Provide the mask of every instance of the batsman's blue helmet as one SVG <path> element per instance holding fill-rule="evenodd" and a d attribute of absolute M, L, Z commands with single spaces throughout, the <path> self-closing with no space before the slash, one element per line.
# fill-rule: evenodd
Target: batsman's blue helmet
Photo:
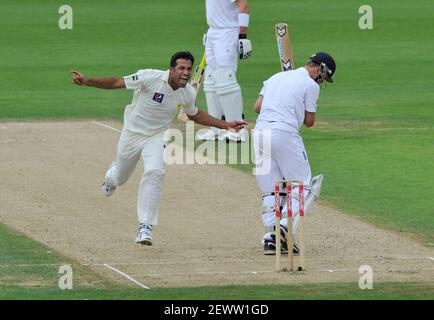
<path fill-rule="evenodd" d="M 318 52 L 310 56 L 310 61 L 311 61 L 318 64 L 322 67 L 326 67 L 324 71 L 324 79 L 329 82 L 333 82 L 332 76 L 334 75 L 336 69 L 336 65 L 334 59 L 328 54 L 324 52 Z"/>

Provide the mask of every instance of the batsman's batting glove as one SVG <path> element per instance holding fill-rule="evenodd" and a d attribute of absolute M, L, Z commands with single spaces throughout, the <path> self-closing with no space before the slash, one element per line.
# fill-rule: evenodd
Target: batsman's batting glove
<path fill-rule="evenodd" d="M 251 56 L 252 50 L 252 48 L 251 41 L 248 39 L 246 34 L 240 34 L 239 37 L 239 45 L 238 47 L 239 59 L 242 60 L 246 59 Z"/>

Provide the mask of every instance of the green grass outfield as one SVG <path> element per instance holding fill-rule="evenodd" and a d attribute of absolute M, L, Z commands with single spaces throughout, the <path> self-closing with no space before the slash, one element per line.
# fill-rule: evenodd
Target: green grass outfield
<path fill-rule="evenodd" d="M 322 50 L 331 53 L 337 61 L 336 81 L 322 90 L 318 112 L 318 125 L 302 132 L 314 174 L 322 172 L 326 175 L 321 198 L 339 209 L 382 227 L 402 232 L 426 245 L 434 247 L 433 181 L 434 137 L 434 55 L 432 17 L 434 2 L 427 0 L 404 1 L 374 0 L 369 2 L 373 9 L 374 30 L 359 30 L 358 25 L 360 1 L 336 0 L 325 1 L 251 0 L 251 27 L 248 34 L 253 44 L 253 57 L 239 63 L 238 78 L 243 90 L 246 120 L 255 121 L 256 115 L 250 110 L 263 81 L 279 70 L 273 26 L 277 22 L 287 22 L 290 26 L 296 64 L 300 66 L 312 52 Z M 60 1 L 2 0 L 0 6 L 0 120 L 99 118 L 121 119 L 124 106 L 130 102 L 132 93 L 125 90 L 111 91 L 75 87 L 70 84 L 70 69 L 77 69 L 90 76 L 126 75 L 144 68 L 166 68 L 171 54 L 175 51 L 189 49 L 199 61 L 203 51 L 202 34 L 206 31 L 204 1 L 192 0 L 68 1 L 74 11 L 74 29 L 61 31 L 58 27 Z M 0 290 L 0 298 L 15 297 L 22 291 L 21 297 L 56 297 L 57 290 L 14 287 L 5 289 Z M 418 293 L 420 288 L 408 284 L 386 284 L 383 291 L 372 290 L 380 298 L 404 298 L 406 292 Z M 351 284 L 342 284 L 343 298 L 363 298 L 365 294 Z M 336 296 L 335 285 L 312 286 L 312 291 L 325 293 L 320 298 Z M 227 287 L 234 297 L 249 297 L 250 288 Z M 188 289 L 166 291 L 170 297 L 186 297 Z M 22 261 L 34 262 L 40 253 L 27 257 L 23 251 Z M 285 288 L 281 290 L 308 290 L 310 286 Z M 108 299 L 112 291 L 103 291 L 100 296 Z M 205 107 L 203 92 L 199 98 L 199 105 Z M 0 264 L 7 264 L 7 256 L 1 255 Z M 208 287 L 205 291 L 211 298 L 214 289 Z M 7 277 L 7 271 L 1 269 L 2 277 Z M 39 271 L 41 277 L 51 271 Z M 95 288 L 83 288 L 95 293 Z"/>
<path fill-rule="evenodd" d="M 323 284 L 302 285 L 232 286 L 210 286 L 190 288 L 138 289 L 113 284 L 97 275 L 87 267 L 79 264 L 54 252 L 47 247 L 35 242 L 3 225 L 0 225 L 0 262 L 0 300 L 9 299 L 50 299 L 54 300 L 85 299 L 100 300 L 105 299 L 130 300 L 135 299 L 156 300 L 237 300 L 241 299 L 250 300 L 320 299 L 419 299 L 434 299 L 434 288 L 433 283 L 375 283 L 372 290 L 360 290 L 357 282 L 336 284 L 331 283 Z M 58 285 L 60 277 L 64 274 L 59 274 L 59 267 L 66 264 L 72 265 L 73 274 L 73 290 L 61 290 Z"/>

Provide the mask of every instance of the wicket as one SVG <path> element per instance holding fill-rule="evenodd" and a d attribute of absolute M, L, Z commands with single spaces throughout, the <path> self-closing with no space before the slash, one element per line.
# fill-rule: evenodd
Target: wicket
<path fill-rule="evenodd" d="M 305 269 L 304 248 L 304 233 L 303 229 L 304 207 L 304 186 L 302 181 L 294 180 L 280 180 L 275 183 L 274 193 L 275 199 L 275 228 L 276 250 L 276 271 L 293 271 L 294 269 L 293 247 L 292 220 L 293 215 L 292 204 L 292 192 L 293 186 L 298 187 L 299 215 L 299 243 L 300 247 L 298 272 Z M 283 205 L 281 207 L 281 196 L 286 197 L 287 203 L 287 215 L 288 219 L 287 230 L 288 264 L 288 268 L 282 268 L 281 263 L 281 237 L 280 230 L 281 212 Z M 281 192 L 280 183 L 285 191 Z"/>

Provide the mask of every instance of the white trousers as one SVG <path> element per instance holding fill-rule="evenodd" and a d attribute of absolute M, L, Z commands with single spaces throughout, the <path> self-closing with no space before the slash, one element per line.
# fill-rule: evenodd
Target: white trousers
<path fill-rule="evenodd" d="M 274 200 L 274 196 L 266 195 L 274 191 L 275 182 L 278 180 L 297 180 L 302 181 L 304 185 L 309 184 L 311 179 L 311 170 L 302 138 L 299 134 L 280 130 L 266 130 L 255 129 L 253 137 L 254 141 L 255 156 L 256 164 L 260 164 L 268 169 L 256 175 L 256 181 L 263 195 L 263 214 L 262 218 L 264 227 L 271 227 L 275 225 Z M 297 196 L 299 191 L 294 188 L 293 193 L 292 205 L 293 219 L 293 235 L 298 229 L 299 215 L 298 211 L 299 205 Z M 286 200 L 283 205 L 282 216 L 287 214 Z M 281 225 L 287 226 L 287 217 L 281 220 Z M 263 239 L 269 238 L 272 233 L 267 231 Z M 304 196 L 306 197 L 308 193 L 305 189 Z"/>
<path fill-rule="evenodd" d="M 229 68 L 235 72 L 237 70 L 238 52 L 238 42 L 239 28 L 221 29 L 213 28 L 209 28 L 207 32 L 205 49 L 206 59 L 206 67 L 213 70 L 224 68 Z"/>
<path fill-rule="evenodd" d="M 160 201 L 160 196 L 164 180 L 165 171 L 164 168 L 164 149 L 163 132 L 150 137 L 140 134 L 132 132 L 124 128 L 119 139 L 116 164 L 108 173 L 117 186 L 124 184 L 129 178 L 133 172 L 141 156 L 143 158 L 144 172 L 139 185 L 138 191 L 137 210 L 139 223 L 149 224 L 154 225 L 158 225 L 158 216 Z"/>
<path fill-rule="evenodd" d="M 238 120 L 242 120 L 243 108 L 243 102 L 241 90 L 236 78 L 236 74 L 238 57 L 238 42 L 239 28 L 229 28 L 225 29 L 209 28 L 207 33 L 205 53 L 206 51 L 206 66 L 204 84 L 204 90 L 206 98 L 208 113 L 214 117 L 219 119 L 224 115 L 227 121 Z M 220 130 L 213 128 L 214 134 L 218 134 Z"/>

